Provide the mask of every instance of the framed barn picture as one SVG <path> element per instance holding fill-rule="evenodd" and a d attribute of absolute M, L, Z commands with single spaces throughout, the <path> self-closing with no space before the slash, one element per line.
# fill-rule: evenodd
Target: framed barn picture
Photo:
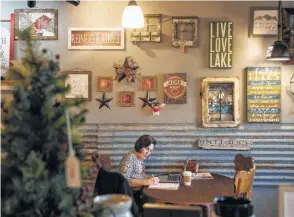
<path fill-rule="evenodd" d="M 235 127 L 239 126 L 240 122 L 239 93 L 239 77 L 206 77 L 201 79 L 202 113 L 202 123 L 204 127 Z"/>
<path fill-rule="evenodd" d="M 75 71 L 68 71 L 64 72 L 68 75 L 68 77 L 65 82 L 65 86 L 69 85 L 70 87 L 70 91 L 64 95 L 65 99 L 71 99 L 79 97 L 86 99 L 89 99 L 87 100 L 91 101 L 92 91 L 91 92 L 92 82 L 92 72 L 90 71 L 79 70 Z"/>
<path fill-rule="evenodd" d="M 31 27 L 32 29 L 32 39 L 35 40 L 57 40 L 58 38 L 58 11 L 55 9 L 16 9 L 15 12 L 15 38 L 16 40 L 20 39 L 19 32 L 22 31 L 27 28 Z"/>
<path fill-rule="evenodd" d="M 111 92 L 113 88 L 113 78 L 110 76 L 97 76 L 97 91 L 102 92 Z"/>

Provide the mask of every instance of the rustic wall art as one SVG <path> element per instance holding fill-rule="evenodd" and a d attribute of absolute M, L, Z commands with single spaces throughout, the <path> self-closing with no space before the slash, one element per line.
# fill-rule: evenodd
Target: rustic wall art
<path fill-rule="evenodd" d="M 134 29 L 132 33 L 132 41 L 135 42 L 161 42 L 161 14 L 145 14 L 144 17 L 144 27 L 140 29 Z"/>
<path fill-rule="evenodd" d="M 102 92 L 111 92 L 113 89 L 113 78 L 110 76 L 97 76 L 97 91 Z"/>
<path fill-rule="evenodd" d="M 135 92 L 133 91 L 120 91 L 122 92 L 118 92 L 118 106 L 123 107 L 134 107 L 135 105 Z"/>
<path fill-rule="evenodd" d="M 249 34 L 250 37 L 276 37 L 278 34 L 278 11 L 276 8 L 266 7 L 263 7 L 259 8 L 251 8 L 251 12 Z"/>
<path fill-rule="evenodd" d="M 15 12 L 15 39 L 20 39 L 19 35 L 19 31 L 21 31 L 29 27 L 33 27 L 32 38 L 34 40 L 57 40 L 58 38 L 58 11 L 55 9 L 16 9 Z"/>
<path fill-rule="evenodd" d="M 181 51 L 184 52 L 185 47 L 195 47 L 198 39 L 198 17 L 196 16 L 188 16 L 190 17 L 182 16 L 174 16 L 176 17 L 172 17 L 173 21 L 173 29 L 172 36 L 173 46 L 177 47 L 181 47 Z"/>
<path fill-rule="evenodd" d="M 200 137 L 198 141 L 198 147 L 204 149 L 222 149 L 241 150 L 250 150 L 252 145 L 252 140 L 246 139 L 229 138 L 221 137 Z"/>
<path fill-rule="evenodd" d="M 229 22 L 225 22 L 220 21 L 216 22 L 210 22 L 210 50 L 209 67 L 212 68 L 232 68 L 232 62 L 233 52 L 232 48 L 233 44 L 233 23 L 228 21 Z"/>
<path fill-rule="evenodd" d="M 69 28 L 68 31 L 68 49 L 96 49 L 100 50 L 101 49 L 103 50 L 124 49 L 124 29 L 122 28 Z"/>
<path fill-rule="evenodd" d="M 11 63 L 11 62 L 14 58 L 14 14 L 10 14 L 10 19 L 2 19 L 0 20 L 1 24 L 1 29 L 0 50 L 0 60 L 1 80 L 1 85 L 11 85 L 12 81 L 7 80 L 5 75 L 7 72 Z"/>
<path fill-rule="evenodd" d="M 69 92 L 64 95 L 65 99 L 72 99 L 77 97 L 81 97 L 90 101 L 91 101 L 92 89 L 91 90 L 92 78 L 92 73 L 91 71 L 81 70 L 71 70 L 65 72 L 68 76 L 68 77 L 65 82 L 65 86 L 70 85 L 71 88 Z"/>
<path fill-rule="evenodd" d="M 248 67 L 247 70 L 247 122 L 280 122 L 281 110 L 281 67 Z"/>
<path fill-rule="evenodd" d="M 235 77 L 218 77 L 212 78 L 207 77 L 201 79 L 201 85 L 202 107 L 202 122 L 204 127 L 235 127 L 239 126 L 240 122 L 239 105 L 239 78 Z"/>
<path fill-rule="evenodd" d="M 164 103 L 167 104 L 183 104 L 187 103 L 187 84 L 186 73 L 175 73 L 171 74 L 166 74 L 163 76 L 164 98 Z"/>
<path fill-rule="evenodd" d="M 115 70 L 116 75 L 114 80 L 116 80 L 119 82 L 120 82 L 125 79 L 128 82 L 135 82 L 138 75 L 140 75 L 138 72 L 139 66 L 134 59 L 130 56 L 128 57 L 126 57 L 123 63 L 121 61 L 117 62 L 114 62 L 113 67 Z"/>
<path fill-rule="evenodd" d="M 141 90 L 146 91 L 156 91 L 157 89 L 157 77 L 155 76 L 142 76 L 141 79 Z"/>

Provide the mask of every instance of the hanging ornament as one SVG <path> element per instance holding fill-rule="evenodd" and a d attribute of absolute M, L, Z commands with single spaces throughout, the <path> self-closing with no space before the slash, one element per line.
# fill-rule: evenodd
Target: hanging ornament
<path fill-rule="evenodd" d="M 107 98 L 105 92 L 103 92 L 103 95 L 101 99 L 95 99 L 100 102 L 100 105 L 99 109 L 100 109 L 104 106 L 105 106 L 110 109 L 110 107 L 109 102 L 114 98 Z"/>
<path fill-rule="evenodd" d="M 71 131 L 69 113 L 67 109 L 65 113 L 66 119 L 67 129 L 68 139 L 69 151 L 69 155 L 66 160 L 65 162 L 66 180 L 67 186 L 70 188 L 80 188 L 81 186 L 81 180 L 80 167 L 80 163 L 79 159 L 75 156 L 75 152 L 73 148 L 72 142 Z"/>
<path fill-rule="evenodd" d="M 157 99 L 155 98 L 151 98 L 150 99 L 149 94 L 147 90 L 145 98 L 141 97 L 138 98 L 143 101 L 143 103 L 142 108 L 143 108 L 147 105 L 151 108 L 152 108 L 151 103 L 155 100 Z"/>
<path fill-rule="evenodd" d="M 126 57 L 123 64 L 119 63 L 114 63 L 113 66 L 114 70 L 115 68 L 116 76 L 114 80 L 116 80 L 119 82 L 126 78 L 127 82 L 135 82 L 137 74 L 137 69 L 138 71 L 139 66 L 133 59 L 133 58 L 129 56 L 130 57 Z"/>
<path fill-rule="evenodd" d="M 165 104 L 157 102 L 153 102 L 152 104 L 151 102 L 151 106 L 154 117 L 155 115 L 158 116 L 160 115 L 160 111 L 164 108 Z"/>

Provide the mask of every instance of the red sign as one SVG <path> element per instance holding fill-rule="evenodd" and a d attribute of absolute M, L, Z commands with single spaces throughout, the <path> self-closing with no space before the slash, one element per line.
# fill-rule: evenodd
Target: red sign
<path fill-rule="evenodd" d="M 168 74 L 164 75 L 164 84 L 163 82 L 164 90 L 164 103 L 169 104 L 183 104 L 187 103 L 186 96 L 187 90 L 186 73 L 175 73 L 173 74 Z"/>

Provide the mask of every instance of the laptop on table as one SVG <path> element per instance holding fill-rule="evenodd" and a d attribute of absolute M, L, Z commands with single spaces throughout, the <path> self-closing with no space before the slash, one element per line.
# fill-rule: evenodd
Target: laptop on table
<path fill-rule="evenodd" d="M 158 177 L 160 181 L 158 182 L 163 183 L 180 183 L 181 179 L 181 175 L 179 174 L 171 174 L 167 175 L 159 175 Z"/>

